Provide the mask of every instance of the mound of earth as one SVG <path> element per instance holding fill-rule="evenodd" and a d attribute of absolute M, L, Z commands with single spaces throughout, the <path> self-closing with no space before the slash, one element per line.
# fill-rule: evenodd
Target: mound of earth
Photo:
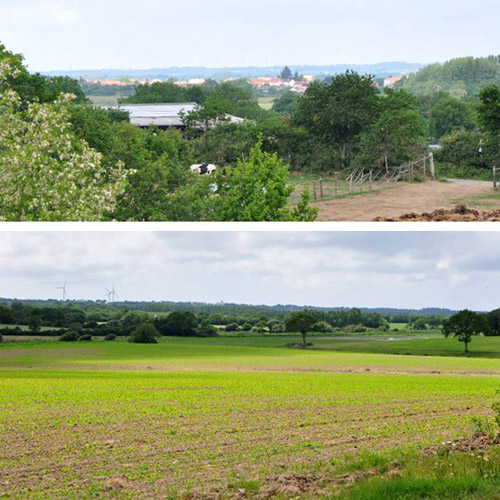
<path fill-rule="evenodd" d="M 439 209 L 429 213 L 421 213 L 423 214 L 411 213 L 402 215 L 396 218 L 386 217 L 378 217 L 372 220 L 379 222 L 412 221 L 425 221 L 429 222 L 452 221 L 460 222 L 475 221 L 500 221 L 500 210 L 491 210 L 481 211 L 473 209 L 469 209 L 466 205 L 461 203 L 455 206 L 455 208 L 450 210 L 444 209 Z"/>

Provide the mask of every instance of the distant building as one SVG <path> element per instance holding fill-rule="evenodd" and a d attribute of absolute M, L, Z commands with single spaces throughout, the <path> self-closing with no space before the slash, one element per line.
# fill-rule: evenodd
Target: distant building
<path fill-rule="evenodd" d="M 384 79 L 384 88 L 394 88 L 396 84 L 397 83 L 401 81 L 405 77 L 401 76 L 394 76 Z"/>
<path fill-rule="evenodd" d="M 175 85 L 181 87 L 186 87 L 201 86 L 205 85 L 206 81 L 207 80 L 196 78 L 192 79 L 188 80 L 190 81 L 180 81 L 174 82 Z"/>
<path fill-rule="evenodd" d="M 252 80 L 251 84 L 259 90 L 264 91 L 274 90 L 283 91 L 292 91 L 302 93 L 306 91 L 309 84 L 311 80 L 305 79 L 300 81 L 296 81 L 292 79 L 288 79 L 265 77 L 259 77 L 259 78 Z"/>
<path fill-rule="evenodd" d="M 195 110 L 197 105 L 194 103 L 167 103 L 165 104 L 133 104 L 116 106 L 111 108 L 128 112 L 130 117 L 130 123 L 143 128 L 147 128 L 151 126 L 155 126 L 161 129 L 176 128 L 182 129 L 185 127 L 180 116 L 184 113 L 187 114 Z M 240 124 L 244 122 L 244 119 L 230 115 L 228 115 L 229 121 L 232 123 Z"/>

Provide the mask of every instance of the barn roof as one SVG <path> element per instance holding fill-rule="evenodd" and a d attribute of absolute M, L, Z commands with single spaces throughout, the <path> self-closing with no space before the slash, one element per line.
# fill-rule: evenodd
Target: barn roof
<path fill-rule="evenodd" d="M 196 103 L 169 103 L 167 104 L 130 104 L 122 105 L 113 108 L 128 112 L 130 116 L 130 122 L 135 125 L 142 127 L 147 127 L 155 125 L 159 127 L 184 127 L 181 117 L 181 112 L 188 114 L 196 108 Z M 243 123 L 243 119 L 229 115 L 229 118 L 232 123 Z"/>

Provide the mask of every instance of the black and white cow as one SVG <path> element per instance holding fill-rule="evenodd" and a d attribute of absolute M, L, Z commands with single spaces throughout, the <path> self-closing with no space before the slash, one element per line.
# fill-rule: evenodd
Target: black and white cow
<path fill-rule="evenodd" d="M 211 175 L 217 168 L 215 165 L 206 163 L 202 163 L 204 164 L 197 164 L 191 165 L 190 169 L 192 173 L 197 173 L 200 175 Z"/>

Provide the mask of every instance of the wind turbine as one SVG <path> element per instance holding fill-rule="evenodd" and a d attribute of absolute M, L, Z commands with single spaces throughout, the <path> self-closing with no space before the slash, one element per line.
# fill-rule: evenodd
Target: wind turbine
<path fill-rule="evenodd" d="M 63 296 L 63 301 L 66 301 L 68 297 L 67 294 L 66 289 L 67 281 L 65 281 L 64 285 L 59 287 L 56 287 L 56 289 L 62 290 Z"/>
<path fill-rule="evenodd" d="M 114 283 L 111 290 L 105 287 L 108 297 L 108 302 L 113 303 L 114 303 L 115 298 L 117 297 L 119 298 L 118 294 L 115 291 L 115 290 Z"/>

